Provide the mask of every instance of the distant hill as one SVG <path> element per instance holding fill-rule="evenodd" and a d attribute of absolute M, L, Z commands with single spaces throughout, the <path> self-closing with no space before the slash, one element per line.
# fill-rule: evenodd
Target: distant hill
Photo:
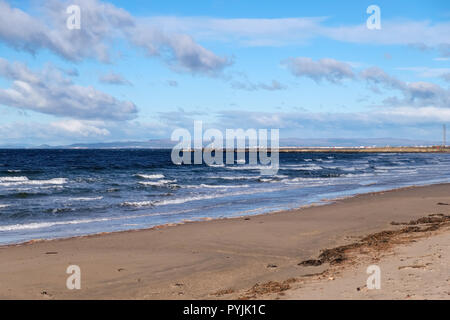
<path fill-rule="evenodd" d="M 394 147 L 399 146 L 425 146 L 440 145 L 442 142 L 404 139 L 380 138 L 363 138 L 359 139 L 343 138 L 315 139 L 286 138 L 280 140 L 280 147 L 353 147 L 366 146 L 381 147 L 390 146 Z M 79 143 L 68 145 L 57 146 L 43 145 L 38 146 L 24 145 L 0 145 L 0 148 L 12 149 L 27 149 L 31 148 L 44 149 L 138 149 L 142 148 L 149 149 L 169 149 L 176 145 L 177 142 L 174 142 L 169 139 L 151 139 L 153 140 L 141 141 L 109 142 L 99 143 Z"/>

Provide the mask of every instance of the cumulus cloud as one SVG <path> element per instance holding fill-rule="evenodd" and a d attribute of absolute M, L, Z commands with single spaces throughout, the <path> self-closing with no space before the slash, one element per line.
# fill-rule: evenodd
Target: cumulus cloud
<path fill-rule="evenodd" d="M 137 113 L 137 108 L 132 102 L 119 100 L 90 86 L 86 87 L 74 84 L 71 79 L 64 76 L 58 69 L 48 66 L 40 72 L 34 72 L 27 68 L 27 66 L 21 63 L 12 63 L 0 57 L 0 76 L 12 81 L 11 87 L 6 89 L 0 89 L 0 103 L 5 105 L 22 109 L 27 109 L 47 114 L 64 117 L 70 117 L 78 119 L 93 119 L 126 120 L 135 118 Z"/>
<path fill-rule="evenodd" d="M 398 89 L 402 90 L 405 88 L 405 84 L 401 81 L 396 78 L 389 75 L 382 69 L 378 67 L 370 67 L 360 72 L 360 77 L 365 80 L 374 84 L 380 84 L 388 88 L 393 89 Z"/>
<path fill-rule="evenodd" d="M 99 81 L 103 83 L 117 85 L 132 85 L 131 82 L 126 79 L 121 75 L 117 73 L 111 72 L 100 76 Z"/>
<path fill-rule="evenodd" d="M 355 76 L 349 63 L 338 61 L 330 58 L 326 58 L 315 61 L 307 57 L 298 57 L 294 58 L 290 58 L 282 62 L 296 77 L 307 77 L 312 79 L 317 82 L 324 80 L 334 83 L 339 83 L 345 79 L 353 79 Z"/>
<path fill-rule="evenodd" d="M 116 38 L 125 39 L 134 45 L 145 49 L 149 55 L 162 57 L 173 68 L 178 71 L 197 73 L 211 75 L 216 74 L 232 62 L 227 58 L 218 56 L 198 44 L 188 34 L 164 32 L 160 26 L 149 25 L 141 18 L 136 18 L 126 11 L 111 4 L 96 0 L 46 1 L 44 8 L 44 17 L 40 19 L 31 16 L 22 10 L 12 7 L 7 3 L 0 0 L 0 40 L 19 50 L 23 50 L 34 53 L 42 49 L 47 49 L 71 61 L 78 61 L 88 58 L 94 58 L 104 62 L 110 62 L 110 45 Z M 81 6 L 81 28 L 72 30 L 66 28 L 66 21 L 69 16 L 66 12 L 66 8 L 73 4 Z"/>
<path fill-rule="evenodd" d="M 109 61 L 108 47 L 105 42 L 119 30 L 133 25 L 133 21 L 130 15 L 123 10 L 106 3 L 102 3 L 94 0 L 80 0 L 69 3 L 52 0 L 44 3 L 45 19 L 34 18 L 18 8 L 13 8 L 6 2 L 0 0 L 0 39 L 17 49 L 28 51 L 34 53 L 42 49 L 47 49 L 71 61 L 79 61 L 87 57 L 93 57 L 105 62 Z M 82 27 L 78 30 L 69 30 L 66 26 L 66 20 L 69 15 L 65 12 L 69 4 L 78 4 L 82 9 Z"/>
<path fill-rule="evenodd" d="M 136 28 L 132 33 L 131 38 L 132 43 L 144 49 L 147 54 L 151 56 L 161 56 L 175 71 L 184 72 L 190 72 L 210 75 L 214 75 L 221 72 L 227 66 L 231 65 L 232 61 L 225 57 L 218 56 L 198 44 L 188 35 L 184 34 L 166 33 L 150 25 L 140 22 Z"/>
<path fill-rule="evenodd" d="M 283 90 L 287 88 L 286 86 L 275 80 L 273 80 L 269 83 L 262 83 L 264 82 L 254 83 L 249 82 L 233 81 L 230 86 L 234 89 L 244 90 L 249 91 L 254 91 L 261 90 L 274 91 Z"/>
<path fill-rule="evenodd" d="M 450 107 L 450 89 L 445 89 L 434 83 L 421 81 L 417 82 L 405 82 L 400 80 L 395 77 L 388 75 L 383 69 L 376 67 L 371 67 L 360 72 L 360 77 L 373 85 L 381 85 L 389 89 L 399 90 L 403 93 L 404 97 L 402 100 L 395 97 L 390 98 L 388 101 L 391 105 L 396 105 L 400 104 L 422 106 L 433 106 L 446 108 Z"/>

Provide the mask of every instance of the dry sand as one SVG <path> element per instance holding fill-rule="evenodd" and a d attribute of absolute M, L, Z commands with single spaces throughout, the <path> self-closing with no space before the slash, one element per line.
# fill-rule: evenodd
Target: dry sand
<path fill-rule="evenodd" d="M 336 201 L 332 204 L 248 217 L 185 223 L 180 225 L 48 241 L 39 241 L 18 245 L 0 247 L 0 298 L 7 299 L 222 299 L 249 298 L 275 299 L 334 298 L 430 298 L 449 299 L 449 244 L 450 184 L 414 187 L 384 192 L 367 194 Z M 375 263 L 381 267 L 381 290 L 369 290 L 365 287 L 366 267 Z M 81 290 L 67 290 L 66 285 L 66 267 L 77 264 L 81 269 Z M 392 221 L 406 223 L 392 225 Z"/>

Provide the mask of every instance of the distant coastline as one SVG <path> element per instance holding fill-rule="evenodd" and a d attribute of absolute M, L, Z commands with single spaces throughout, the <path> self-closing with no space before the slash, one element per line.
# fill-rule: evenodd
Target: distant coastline
<path fill-rule="evenodd" d="M 322 152 L 327 153 L 331 152 L 350 153 L 450 153 L 450 147 L 438 146 L 422 146 L 412 147 L 406 146 L 404 147 L 284 147 L 280 148 L 279 152 L 315 152 L 313 153 Z"/>
<path fill-rule="evenodd" d="M 357 147 L 341 147 L 335 146 L 337 147 L 281 147 L 277 150 L 280 152 L 287 153 L 293 152 L 291 153 L 450 153 L 450 146 L 416 146 L 412 147 L 408 146 L 394 147 L 369 147 L 365 146 Z M 247 149 L 238 149 L 232 151 L 239 152 L 248 152 L 256 149 Z M 183 150 L 192 152 L 196 149 Z M 214 149 L 202 148 L 205 151 Z M 267 151 L 271 152 L 271 149 L 267 147 Z M 224 149 L 221 151 L 225 151 L 228 149 Z M 260 149 L 255 150 L 257 151 Z"/>

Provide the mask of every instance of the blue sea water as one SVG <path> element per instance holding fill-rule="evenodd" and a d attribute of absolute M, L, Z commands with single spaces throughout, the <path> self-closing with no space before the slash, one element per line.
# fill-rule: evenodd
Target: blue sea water
<path fill-rule="evenodd" d="M 215 218 L 248 215 L 293 208 L 327 199 L 412 185 L 422 185 L 450 181 L 450 154 L 314 153 L 280 153 L 280 169 L 275 176 L 260 176 L 260 167 L 242 163 L 224 166 L 190 165 L 174 165 L 171 161 L 170 150 L 121 150 L 0 150 L 0 244 L 21 242 L 32 239 L 45 239 L 149 227 L 162 224 L 210 217 Z"/>

